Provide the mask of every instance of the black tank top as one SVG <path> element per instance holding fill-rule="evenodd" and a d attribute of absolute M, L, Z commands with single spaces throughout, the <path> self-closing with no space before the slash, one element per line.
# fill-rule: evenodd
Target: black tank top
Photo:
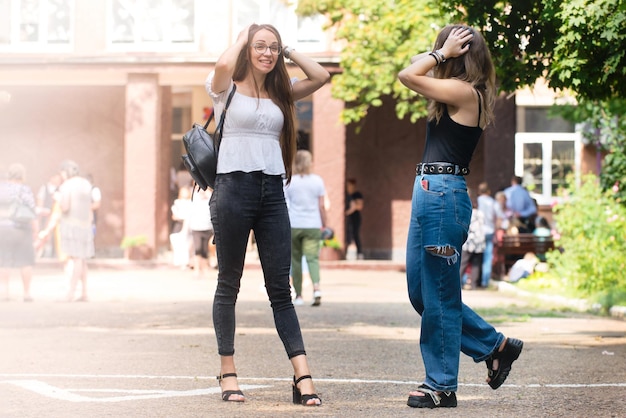
<path fill-rule="evenodd" d="M 438 124 L 434 118 L 427 123 L 426 142 L 422 163 L 444 162 L 456 164 L 463 167 L 469 167 L 470 162 L 483 130 L 478 126 L 468 126 L 462 125 L 452 120 L 446 108 Z M 478 115 L 478 124 L 479 126 L 481 115 L 481 97 L 478 93 L 479 114 Z"/>

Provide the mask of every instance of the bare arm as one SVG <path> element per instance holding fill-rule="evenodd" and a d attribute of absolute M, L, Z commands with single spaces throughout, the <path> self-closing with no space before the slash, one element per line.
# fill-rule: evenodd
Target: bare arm
<path fill-rule="evenodd" d="M 238 57 L 242 49 L 247 46 L 248 38 L 249 25 L 240 32 L 235 43 L 225 50 L 218 59 L 215 66 L 215 74 L 213 79 L 211 88 L 216 93 L 220 93 L 226 90 L 230 85 Z"/>
<path fill-rule="evenodd" d="M 456 79 L 441 79 L 432 77 L 432 69 L 436 66 L 438 61 L 428 52 L 411 57 L 411 64 L 398 74 L 398 79 L 408 88 L 429 99 L 449 105 L 449 111 L 451 116 L 458 114 L 455 118 L 457 122 L 470 125 L 475 123 L 475 115 L 477 107 L 476 93 L 469 83 Z M 473 38 L 472 32 L 465 29 L 457 28 L 451 32 L 440 50 L 446 59 L 454 59 L 466 53 L 470 49 L 470 44 L 465 44 Z"/>
<path fill-rule="evenodd" d="M 319 199 L 319 209 L 322 223 L 322 227 L 324 227 L 327 225 L 326 220 L 327 214 L 326 216 L 325 201 L 325 196 L 320 196 Z"/>
<path fill-rule="evenodd" d="M 350 202 L 348 210 L 346 211 L 346 215 L 349 215 L 357 211 L 361 211 L 362 210 L 364 206 L 364 202 L 362 198 L 358 198 L 356 199 L 352 199 Z"/>
<path fill-rule="evenodd" d="M 294 100 L 299 100 L 311 94 L 320 88 L 329 80 L 330 76 L 329 72 L 322 66 L 308 56 L 286 46 L 283 48 L 288 50 L 289 59 L 300 67 L 307 77 L 306 79 L 300 80 L 293 85 L 293 92 Z"/>

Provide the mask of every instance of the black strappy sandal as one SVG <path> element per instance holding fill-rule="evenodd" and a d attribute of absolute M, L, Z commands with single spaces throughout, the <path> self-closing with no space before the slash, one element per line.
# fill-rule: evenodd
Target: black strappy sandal
<path fill-rule="evenodd" d="M 239 395 L 245 398 L 245 396 L 241 390 L 224 390 L 221 395 L 223 401 L 234 402 L 244 402 L 246 399 L 229 399 L 233 395 Z M 219 382 L 221 388 L 221 383 L 224 378 L 233 377 L 237 377 L 237 373 L 226 373 L 216 377 Z"/>
<path fill-rule="evenodd" d="M 311 375 L 304 375 L 297 379 L 294 375 L 293 380 L 294 382 L 292 386 L 293 398 L 293 404 L 300 404 L 304 406 L 321 406 L 322 402 L 320 397 L 316 394 L 302 394 L 300 390 L 297 385 L 301 381 L 305 379 L 312 379 Z M 313 399 L 317 399 L 321 402 L 317 403 L 309 404 L 308 401 Z"/>
<path fill-rule="evenodd" d="M 512 367 L 513 362 L 518 359 L 523 347 L 523 341 L 513 338 L 507 338 L 505 345 L 502 351 L 495 351 L 486 361 L 488 370 L 489 386 L 494 390 L 499 388 L 507 378 Z M 498 369 L 493 371 L 493 364 L 494 360 L 498 360 Z"/>
<path fill-rule="evenodd" d="M 455 392 L 447 391 L 438 392 L 423 384 L 418 387 L 417 391 L 423 393 L 425 396 L 409 396 L 407 403 L 408 406 L 415 408 L 427 408 L 450 407 L 457 407 L 457 400 Z"/>

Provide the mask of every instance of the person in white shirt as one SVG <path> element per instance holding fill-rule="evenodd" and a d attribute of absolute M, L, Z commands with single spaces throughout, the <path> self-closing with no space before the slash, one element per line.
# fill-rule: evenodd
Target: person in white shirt
<path fill-rule="evenodd" d="M 218 280 L 213 305 L 213 318 L 221 364 L 219 379 L 223 401 L 243 402 L 245 398 L 238 385 L 234 356 L 235 308 L 242 275 L 250 231 L 254 232 L 264 277 L 266 290 L 270 300 L 276 328 L 293 367 L 294 377 L 292 386 L 293 402 L 307 406 L 321 406 L 321 400 L 315 391 L 309 368 L 299 323 L 291 297 L 289 274 L 291 258 L 291 231 L 283 187 L 283 177 L 289 184 L 292 176 L 292 166 L 296 148 L 295 101 L 310 95 L 324 85 L 330 78 L 328 71 L 306 55 L 283 44 L 279 33 L 274 26 L 251 24 L 240 33 L 235 43 L 222 53 L 204 84 L 213 102 L 216 120 L 220 120 L 228 98 L 232 93 L 232 100 L 226 113 L 220 146 L 215 187 L 210 203 L 218 260 Z M 294 63 L 305 76 L 303 80 L 291 80 L 283 57 Z"/>
<path fill-rule="evenodd" d="M 485 181 L 479 184 L 478 191 L 479 195 L 477 199 L 478 210 L 483 213 L 484 219 L 483 231 L 485 236 L 485 249 L 483 253 L 483 260 L 480 286 L 484 289 L 488 287 L 492 271 L 494 240 L 494 235 L 496 230 L 497 216 L 497 206 L 498 204 L 492 196 L 488 185 Z"/>
<path fill-rule="evenodd" d="M 210 189 L 205 190 L 200 190 L 195 193 L 191 202 L 188 220 L 188 225 L 192 235 L 194 252 L 194 274 L 198 277 L 202 277 L 209 269 L 209 254 L 210 241 L 213 236 L 213 229 L 209 204 L 211 193 Z"/>
<path fill-rule="evenodd" d="M 323 180 L 319 175 L 311 173 L 312 155 L 308 150 L 299 150 L 296 154 L 294 169 L 294 175 L 290 184 L 285 188 L 285 192 L 291 225 L 291 267 L 293 283 L 296 295 L 294 304 L 303 305 L 302 290 L 303 271 L 302 260 L 303 255 L 306 261 L 310 277 L 313 284 L 313 306 L 319 306 L 321 301 L 319 255 L 323 229 L 326 225 L 325 194 L 325 188 Z"/>

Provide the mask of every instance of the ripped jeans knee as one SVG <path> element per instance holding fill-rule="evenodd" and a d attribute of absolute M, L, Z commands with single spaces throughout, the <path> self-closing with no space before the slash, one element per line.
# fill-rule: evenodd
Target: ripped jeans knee
<path fill-rule="evenodd" d="M 448 245 L 426 245 L 425 248 L 426 251 L 432 254 L 446 259 L 448 264 L 448 265 L 452 265 L 456 263 L 459 256 L 459 254 L 455 247 Z"/>

